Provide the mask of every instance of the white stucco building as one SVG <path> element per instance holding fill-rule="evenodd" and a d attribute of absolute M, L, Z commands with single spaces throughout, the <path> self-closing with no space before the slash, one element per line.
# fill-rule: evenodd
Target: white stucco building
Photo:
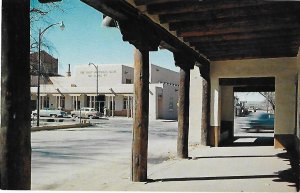
<path fill-rule="evenodd" d="M 72 110 L 77 110 L 83 107 L 95 107 L 102 112 L 105 106 L 111 116 L 133 116 L 133 96 L 134 88 L 133 83 L 134 77 L 134 69 L 128 65 L 114 64 L 103 64 L 98 66 L 98 88 L 99 102 L 95 102 L 97 94 L 97 77 L 96 68 L 92 65 L 79 65 L 75 67 L 75 72 L 72 76 L 60 77 L 50 77 L 51 83 L 49 84 L 42 84 L 40 87 L 40 108 L 45 108 L 49 107 L 56 108 L 62 108 L 68 112 Z M 174 71 L 151 64 L 149 69 L 150 73 L 149 80 L 149 119 L 177 119 L 178 83 L 179 85 L 179 73 Z M 37 87 L 31 87 L 31 97 L 32 103 L 36 108 L 37 98 Z"/>

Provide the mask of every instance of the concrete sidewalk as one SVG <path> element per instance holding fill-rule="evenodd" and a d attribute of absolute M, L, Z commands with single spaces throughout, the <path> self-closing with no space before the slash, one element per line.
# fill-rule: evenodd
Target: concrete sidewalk
<path fill-rule="evenodd" d="M 148 177 L 149 181 L 146 183 L 136 183 L 130 182 L 129 175 L 129 167 L 117 167 L 118 174 L 108 171 L 95 171 L 86 175 L 81 175 L 81 179 L 76 182 L 67 182 L 62 186 L 56 188 L 62 190 L 76 190 L 127 191 L 161 191 L 188 192 L 192 191 L 203 192 L 220 192 L 224 191 L 235 192 L 296 192 L 296 184 L 293 182 L 296 174 L 292 172 L 288 154 L 283 150 L 277 150 L 270 146 L 260 146 L 258 147 L 220 147 L 216 148 L 204 147 L 193 147 L 190 153 L 192 159 L 186 160 L 179 160 L 175 159 L 166 161 L 160 164 L 150 166 L 148 170 Z M 107 179 L 105 183 L 100 182 L 103 178 Z"/>

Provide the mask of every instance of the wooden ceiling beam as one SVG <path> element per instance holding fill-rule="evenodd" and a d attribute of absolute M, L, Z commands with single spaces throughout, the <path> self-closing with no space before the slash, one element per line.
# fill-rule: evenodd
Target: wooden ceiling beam
<path fill-rule="evenodd" d="M 212 21 L 203 22 L 203 21 L 180 22 L 174 23 L 169 24 L 170 29 L 179 32 L 177 33 L 196 31 L 218 31 L 216 30 L 229 31 L 239 29 L 242 31 L 251 31 L 251 27 L 260 28 L 265 28 L 269 26 L 272 27 L 278 25 L 292 25 L 300 27 L 300 10 L 299 12 L 280 14 L 282 15 L 270 15 L 262 17 L 255 17 L 257 16 L 246 18 L 229 18 Z"/>
<path fill-rule="evenodd" d="M 297 48 L 295 47 L 287 47 L 284 49 L 285 48 L 277 49 L 264 49 L 256 48 L 258 49 L 249 48 L 242 50 L 235 49 L 219 50 L 206 50 L 202 52 L 206 53 L 208 57 L 217 56 L 223 56 L 238 55 L 242 54 L 243 55 L 247 55 L 247 54 L 251 55 L 255 54 L 256 55 L 263 54 L 272 55 L 280 53 L 288 54 L 289 52 L 293 56 L 297 55 Z"/>
<path fill-rule="evenodd" d="M 298 28 L 300 28 L 300 25 L 296 23 L 290 23 L 282 21 L 283 22 L 279 22 L 271 23 L 272 22 L 266 23 L 260 23 L 249 25 L 240 23 L 240 25 L 236 24 L 232 24 L 232 27 L 230 24 L 226 24 L 226 26 L 218 24 L 217 23 L 214 27 L 213 25 L 205 26 L 206 28 L 198 26 L 197 29 L 181 31 L 178 31 L 177 33 L 179 37 L 186 37 L 205 36 L 209 36 L 226 34 L 241 33 L 260 32 L 264 31 L 279 30 L 281 29 L 286 30 Z"/>
<path fill-rule="evenodd" d="M 187 0 L 134 0 L 135 4 L 138 6 L 146 5 L 157 4 L 165 3 L 176 2 L 182 2 Z"/>
<path fill-rule="evenodd" d="M 279 49 L 275 50 L 265 49 L 257 49 L 231 50 L 215 51 L 210 51 L 208 52 L 206 51 L 207 56 L 209 57 L 211 61 L 231 60 L 242 59 L 262 58 L 269 58 L 288 57 L 294 57 L 297 55 L 298 49 L 296 48 L 292 48 L 288 49 Z"/>
<path fill-rule="evenodd" d="M 234 87 L 233 90 L 235 92 L 275 92 L 275 86 L 237 86 L 239 87 Z"/>
<path fill-rule="evenodd" d="M 224 47 L 250 47 L 248 46 L 254 47 L 258 47 L 263 46 L 270 47 L 280 45 L 300 45 L 300 36 L 288 36 L 290 37 L 280 38 L 269 38 L 261 39 L 241 40 L 232 40 L 228 41 L 212 42 L 203 43 L 201 42 L 195 42 L 191 43 L 192 46 L 199 47 L 207 48 L 212 47 L 217 47 L 215 48 Z"/>
<path fill-rule="evenodd" d="M 243 50 L 236 50 L 220 51 L 211 51 L 207 52 L 206 50 L 207 57 L 208 55 L 210 59 L 217 58 L 232 56 L 236 57 L 239 56 L 247 56 L 247 54 L 250 56 L 268 56 L 272 57 L 285 56 L 295 57 L 297 54 L 297 49 L 295 48 L 289 48 L 291 49 L 282 50 L 284 49 L 274 50 L 267 50 L 269 51 L 261 50 L 255 50 L 251 49 Z"/>
<path fill-rule="evenodd" d="M 202 53 L 206 54 L 208 56 L 221 54 L 220 55 L 231 53 L 235 54 L 242 53 L 248 53 L 246 52 L 253 53 L 268 53 L 291 52 L 296 53 L 299 48 L 299 45 L 289 45 L 277 44 L 273 46 L 255 46 L 251 45 L 245 46 L 228 46 L 208 47 L 196 47 L 196 50 L 198 50 Z"/>
<path fill-rule="evenodd" d="M 275 84 L 275 77 L 248 77 L 246 78 L 219 78 L 219 85 L 224 86 L 274 86 Z"/>
<path fill-rule="evenodd" d="M 147 6 L 147 12 L 150 14 L 156 15 L 165 14 L 184 13 L 193 12 L 205 11 L 216 10 L 228 9 L 240 7 L 246 7 L 250 6 L 257 5 L 271 4 L 271 2 L 258 0 L 232 0 L 228 1 L 224 0 L 211 0 L 207 1 L 191 0 L 187 0 L 183 1 L 179 2 L 181 3 L 175 2 L 169 2 L 157 4 L 152 4 Z"/>
<path fill-rule="evenodd" d="M 278 3 L 270 5 L 269 4 L 265 5 L 256 5 L 245 7 L 236 7 L 229 9 L 220 10 L 204 11 L 193 12 L 183 13 L 167 14 L 163 14 L 159 15 L 160 22 L 163 23 L 185 22 L 190 21 L 213 21 L 217 19 L 231 18 L 242 17 L 261 16 L 273 14 L 282 14 L 289 12 L 293 12 L 300 11 L 300 3 L 296 4 L 289 4 L 285 3 Z"/>
<path fill-rule="evenodd" d="M 217 55 L 213 55 L 209 57 L 211 61 L 217 61 L 234 60 L 252 59 L 263 58 L 273 58 L 290 57 L 295 57 L 295 54 L 288 52 L 285 53 L 281 52 L 279 53 L 272 53 L 268 54 L 256 53 L 252 53 L 234 54 L 230 54 L 218 56 Z"/>
<path fill-rule="evenodd" d="M 278 38 L 280 39 L 291 36 L 296 36 L 300 35 L 300 28 L 295 27 L 290 29 L 286 30 L 281 29 L 277 30 L 264 31 L 254 32 L 250 32 L 226 34 L 209 36 L 199 36 L 187 37 L 183 38 L 184 41 L 192 43 L 195 42 L 203 43 L 203 44 L 207 43 L 211 43 L 227 41 L 238 40 L 252 40 L 268 38 Z"/>
<path fill-rule="evenodd" d="M 285 44 L 282 42 L 280 43 L 267 44 L 257 45 L 234 45 L 212 46 L 206 45 L 208 46 L 195 46 L 196 49 L 210 57 L 213 55 L 225 55 L 230 54 L 249 53 L 267 53 L 292 52 L 293 54 L 297 54 L 297 50 L 299 49 L 299 44 L 293 44 L 295 43 L 289 44 Z"/>

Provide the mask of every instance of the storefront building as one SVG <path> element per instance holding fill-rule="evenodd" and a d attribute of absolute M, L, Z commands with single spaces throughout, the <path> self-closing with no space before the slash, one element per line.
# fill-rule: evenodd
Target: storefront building
<path fill-rule="evenodd" d="M 97 74 L 95 66 L 83 65 L 79 65 L 75 67 L 75 72 L 73 76 L 54 77 L 50 77 L 50 84 L 41 84 L 40 89 L 40 109 L 47 108 L 63 109 L 68 112 L 74 110 L 78 110 L 83 107 L 92 107 L 103 113 L 105 107 L 108 111 L 108 116 L 123 116 L 132 117 L 133 113 L 133 68 L 127 65 L 115 64 L 109 64 L 105 65 L 98 65 L 98 90 L 97 87 Z M 149 110 L 151 119 L 177 119 L 178 83 L 179 85 L 179 73 L 151 64 L 150 66 L 149 89 L 150 87 L 149 96 Z M 33 111 L 36 107 L 37 99 L 37 87 L 31 87 L 31 99 L 33 106 Z M 97 91 L 98 93 L 98 101 L 97 98 Z"/>

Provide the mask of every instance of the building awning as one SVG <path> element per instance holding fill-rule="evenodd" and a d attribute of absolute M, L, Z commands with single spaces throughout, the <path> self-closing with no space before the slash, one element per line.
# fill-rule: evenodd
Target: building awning
<path fill-rule="evenodd" d="M 52 94 L 52 96 L 64 96 L 61 94 Z"/>
<path fill-rule="evenodd" d="M 134 95 L 132 94 L 123 94 L 123 96 L 132 97 Z"/>
<path fill-rule="evenodd" d="M 37 93 L 31 93 L 32 96 L 37 96 Z M 40 96 L 47 96 L 47 94 L 40 94 Z"/>
<path fill-rule="evenodd" d="M 81 94 L 68 94 L 71 96 L 81 96 Z"/>
<path fill-rule="evenodd" d="M 105 94 L 105 96 L 117 96 L 114 94 Z"/>

